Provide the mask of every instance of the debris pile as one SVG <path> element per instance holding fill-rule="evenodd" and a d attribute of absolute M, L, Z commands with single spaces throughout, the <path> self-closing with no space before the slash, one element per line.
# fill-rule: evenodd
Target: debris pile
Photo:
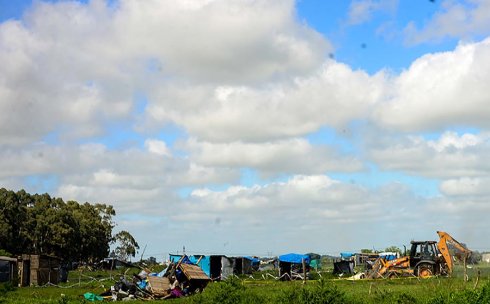
<path fill-rule="evenodd" d="M 127 280 L 123 275 L 109 290 L 97 296 L 88 293 L 83 296 L 90 301 L 96 301 L 102 299 L 116 301 L 126 301 L 136 299 L 159 299 L 176 298 L 185 296 L 200 292 L 206 287 L 210 279 L 198 265 L 192 263 L 188 257 L 183 255 L 177 263 L 171 263 L 166 269 L 159 273 L 151 273 L 143 269 L 139 274 L 134 274 L 131 280 Z"/>

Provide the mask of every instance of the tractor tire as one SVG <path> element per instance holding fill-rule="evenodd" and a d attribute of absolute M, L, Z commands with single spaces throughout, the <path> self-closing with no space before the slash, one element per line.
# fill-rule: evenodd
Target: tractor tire
<path fill-rule="evenodd" d="M 428 263 L 423 263 L 419 265 L 418 264 L 416 271 L 417 269 L 417 276 L 421 278 L 428 278 L 434 275 L 434 266 Z"/>
<path fill-rule="evenodd" d="M 388 272 L 385 276 L 385 278 L 390 279 L 394 279 L 398 278 L 398 274 L 396 272 L 392 271 L 390 272 Z"/>

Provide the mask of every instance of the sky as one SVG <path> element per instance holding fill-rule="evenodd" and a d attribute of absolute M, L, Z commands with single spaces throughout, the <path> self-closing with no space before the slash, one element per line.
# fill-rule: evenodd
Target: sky
<path fill-rule="evenodd" d="M 128 229 L 140 244 L 140 255 L 165 258 L 168 253 L 193 253 L 270 256 L 293 252 L 337 255 L 341 252 L 409 245 L 411 240 L 437 240 L 436 230 L 445 231 L 474 250 L 490 251 L 490 244 L 483 231 L 490 229 L 490 43 L 490 0 L 364 0 L 342 1 L 300 0 L 158 0 L 20 1 L 0 0 L 0 187 L 84 202 L 112 204 L 117 211 L 115 232 Z"/>

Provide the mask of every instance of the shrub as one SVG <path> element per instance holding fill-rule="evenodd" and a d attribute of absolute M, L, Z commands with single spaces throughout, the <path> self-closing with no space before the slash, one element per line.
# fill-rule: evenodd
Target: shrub
<path fill-rule="evenodd" d="M 474 290 L 467 289 L 460 291 L 456 291 L 450 292 L 446 297 L 440 294 L 431 299 L 426 303 L 431 304 L 471 304 L 490 303 L 490 282 L 487 282 L 482 288 Z"/>
<path fill-rule="evenodd" d="M 290 288 L 283 291 L 277 299 L 277 303 L 289 303 L 312 304 L 338 304 L 347 302 L 344 292 L 340 291 L 337 287 L 330 283 L 324 280 L 319 280 L 315 286 L 308 285 L 301 288 Z"/>

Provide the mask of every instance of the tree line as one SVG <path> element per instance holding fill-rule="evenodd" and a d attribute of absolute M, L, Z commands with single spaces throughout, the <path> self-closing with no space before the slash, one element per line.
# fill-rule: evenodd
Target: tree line
<path fill-rule="evenodd" d="M 134 239 L 128 232 L 120 233 L 113 237 L 112 230 L 115 226 L 113 218 L 116 214 L 113 206 L 104 204 L 91 204 L 87 202 L 82 204 L 72 200 L 65 202 L 60 198 L 56 198 L 46 194 L 36 194 L 32 195 L 23 190 L 15 192 L 1 187 L 0 192 L 0 250 L 17 256 L 24 253 L 35 254 L 45 254 L 57 256 L 67 261 L 94 262 L 108 256 L 111 244 L 117 241 L 121 241 L 121 237 Z"/>

